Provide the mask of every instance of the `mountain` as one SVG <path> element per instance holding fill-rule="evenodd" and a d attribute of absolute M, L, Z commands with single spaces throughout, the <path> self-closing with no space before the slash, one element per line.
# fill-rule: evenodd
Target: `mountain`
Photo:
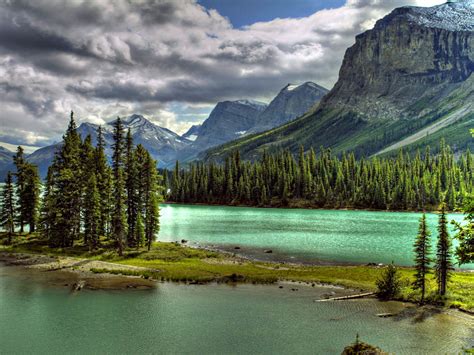
<path fill-rule="evenodd" d="M 192 125 L 187 132 L 182 135 L 181 137 L 185 138 L 191 141 L 195 141 L 196 140 L 198 136 L 200 131 L 201 125 Z"/>
<path fill-rule="evenodd" d="M 15 171 L 15 167 L 13 161 L 13 157 L 15 153 L 1 146 L 0 147 L 0 182 L 4 182 L 3 181 L 7 175 L 8 171 L 14 172 Z"/>
<path fill-rule="evenodd" d="M 447 3 L 429 8 L 417 7 L 400 7 L 377 22 L 374 28 L 357 36 L 355 44 L 346 51 L 337 82 L 334 87 L 321 101 L 317 107 L 300 118 L 285 125 L 259 134 L 251 135 L 208 151 L 203 158 L 210 160 L 220 160 L 232 150 L 239 149 L 243 157 L 252 159 L 260 155 L 263 150 L 291 149 L 295 153 L 300 145 L 317 148 L 321 146 L 330 147 L 333 152 L 354 151 L 357 156 L 368 156 L 376 154 L 389 154 L 402 147 L 412 150 L 431 144 L 437 145 L 441 137 L 457 150 L 462 150 L 468 147 L 474 148 L 467 128 L 474 126 L 474 77 L 471 73 L 474 69 L 474 0 L 467 0 L 455 3 Z"/>
<path fill-rule="evenodd" d="M 250 129 L 256 125 L 259 115 L 266 109 L 267 105 L 258 101 L 248 100 L 238 100 L 236 101 L 229 101 L 219 102 L 215 107 L 199 129 L 199 133 L 194 141 L 193 146 L 196 150 L 200 151 L 207 148 L 222 144 L 235 139 L 247 133 Z"/>
<path fill-rule="evenodd" d="M 178 152 L 190 144 L 190 141 L 167 129 L 154 124 L 141 115 L 135 114 L 123 119 L 123 124 L 126 130 L 130 129 L 135 144 L 142 144 L 158 162 L 159 167 L 171 164 L 175 162 Z M 55 153 L 60 146 L 60 142 L 37 150 L 27 157 L 27 160 L 38 166 L 41 176 L 45 177 L 48 167 L 52 161 Z M 102 126 L 104 139 L 106 144 L 106 155 L 110 157 L 112 154 L 113 132 L 114 120 Z M 83 123 L 76 129 L 83 139 L 88 135 L 91 135 L 94 146 L 97 141 L 97 133 L 98 125 L 89 123 Z"/>
<path fill-rule="evenodd" d="M 295 119 L 305 113 L 319 102 L 324 95 L 328 93 L 328 90 L 312 82 L 306 82 L 298 86 L 290 84 L 284 87 L 270 103 L 266 109 L 260 114 L 256 125 L 249 130 L 249 133 L 259 132 L 271 129 Z"/>
<path fill-rule="evenodd" d="M 201 126 L 192 126 L 182 137 L 192 141 L 191 145 L 179 153 L 178 159 L 185 162 L 195 159 L 198 154 L 206 149 L 226 143 L 255 132 L 260 132 L 280 125 L 296 118 L 311 109 L 329 91 L 314 83 L 308 82 L 300 85 L 287 84 L 268 105 L 254 100 L 243 100 L 219 102 Z"/>

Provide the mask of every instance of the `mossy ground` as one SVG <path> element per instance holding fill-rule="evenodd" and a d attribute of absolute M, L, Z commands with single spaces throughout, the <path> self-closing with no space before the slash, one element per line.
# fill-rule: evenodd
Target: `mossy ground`
<path fill-rule="evenodd" d="M 5 245 L 6 238 L 1 236 L 0 251 L 23 253 L 34 253 L 55 256 L 68 256 L 86 259 L 107 261 L 119 264 L 137 266 L 147 268 L 142 271 L 94 269 L 93 272 L 101 273 L 105 272 L 136 275 L 160 280 L 173 281 L 200 282 L 227 282 L 272 283 L 285 280 L 338 285 L 350 288 L 371 291 L 376 291 L 375 283 L 381 273 L 381 268 L 372 266 L 312 266 L 296 264 L 268 263 L 246 260 L 230 255 L 207 250 L 188 247 L 177 243 L 155 242 L 150 251 L 142 249 L 138 250 L 129 249 L 121 257 L 108 246 L 106 241 L 103 242 L 104 248 L 92 251 L 79 243 L 72 248 L 56 249 L 49 248 L 47 242 L 35 235 L 15 236 L 13 245 Z M 429 284 L 426 301 L 474 311 L 474 272 L 453 272 L 449 284 L 448 296 L 442 300 L 435 295 L 436 284 L 433 275 L 429 275 Z M 400 299 L 416 302 L 419 298 L 419 294 L 410 287 L 414 273 L 413 268 L 398 268 L 403 284 Z"/>

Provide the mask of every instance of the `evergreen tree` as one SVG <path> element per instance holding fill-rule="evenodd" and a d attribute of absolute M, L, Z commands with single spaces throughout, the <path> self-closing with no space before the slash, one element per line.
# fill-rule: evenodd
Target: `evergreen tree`
<path fill-rule="evenodd" d="M 107 162 L 107 159 L 105 155 L 105 142 L 103 137 L 102 128 L 99 126 L 97 133 L 97 145 L 95 149 L 95 171 L 97 186 L 99 193 L 100 202 L 99 207 L 100 214 L 99 225 L 99 234 L 103 236 L 107 235 L 110 231 L 111 215 L 111 205 L 112 183 L 112 177 L 111 170 Z"/>
<path fill-rule="evenodd" d="M 15 231 L 15 194 L 12 173 L 8 171 L 5 183 L 3 187 L 0 214 L 0 226 L 7 232 L 8 240 L 8 244 L 12 244 L 12 238 Z"/>
<path fill-rule="evenodd" d="M 55 193 L 54 170 L 52 164 L 48 169 L 42 200 L 40 212 L 39 223 L 39 231 L 43 237 L 51 242 L 54 238 L 53 230 L 55 229 L 55 223 L 57 222 L 56 213 L 56 200 L 57 194 Z"/>
<path fill-rule="evenodd" d="M 26 207 L 25 194 L 26 187 L 25 180 L 24 167 L 26 162 L 24 158 L 24 150 L 21 146 L 17 146 L 17 151 L 13 159 L 16 169 L 15 178 L 16 176 L 16 189 L 18 196 L 18 207 L 17 220 L 20 227 L 20 233 L 24 233 L 24 226 L 26 222 Z"/>
<path fill-rule="evenodd" d="M 332 156 L 330 150 L 321 148 L 321 153 L 317 156 L 312 149 L 306 153 L 301 147 L 297 160 L 288 150 L 271 155 L 264 152 L 261 159 L 251 163 L 242 161 L 238 152 L 232 153 L 225 159 L 223 167 L 210 162 L 207 166 L 202 163 L 190 164 L 188 169 L 182 169 L 177 161 L 171 180 L 171 190 L 167 197 L 171 201 L 227 204 L 266 205 L 299 205 L 302 198 L 307 206 L 334 208 L 367 208 L 405 210 L 419 210 L 432 209 L 442 201 L 448 201 L 448 208 L 453 209 L 461 202 L 465 194 L 474 191 L 471 157 L 469 153 L 462 155 L 457 161 L 448 146 L 441 144 L 439 155 L 433 156 L 427 148 L 424 158 L 419 152 L 413 157 L 400 151 L 396 158 L 376 158 L 356 161 L 354 154 L 344 155 L 340 157 Z"/>
<path fill-rule="evenodd" d="M 80 158 L 81 146 L 81 139 L 76 130 L 77 129 L 73 114 L 71 111 L 70 121 L 60 149 L 56 153 L 51 169 L 51 181 L 53 185 L 48 187 L 52 196 L 48 197 L 50 219 L 49 222 L 49 241 L 52 246 L 68 247 L 72 247 L 75 239 L 79 238 L 81 223 L 82 181 L 82 166 Z"/>
<path fill-rule="evenodd" d="M 114 138 L 112 164 L 113 174 L 113 205 L 112 228 L 112 234 L 116 242 L 119 255 L 122 255 L 124 250 L 125 238 L 127 234 L 126 209 L 126 196 L 124 170 L 125 147 L 124 136 L 124 128 L 119 116 L 114 123 L 114 129 L 113 140 Z"/>
<path fill-rule="evenodd" d="M 100 228 L 100 223 L 101 219 L 100 212 L 100 195 L 97 186 L 95 175 L 96 174 L 92 172 L 86 185 L 85 193 L 84 210 L 84 241 L 88 244 L 90 249 L 95 249 L 99 246 Z"/>
<path fill-rule="evenodd" d="M 129 128 L 126 138 L 126 163 L 125 167 L 126 175 L 127 208 L 127 221 L 128 227 L 127 242 L 128 246 L 133 247 L 137 244 L 136 236 L 136 227 L 138 211 L 138 181 L 139 177 L 138 175 L 136 157 L 133 144 L 133 141 L 130 129 Z"/>
<path fill-rule="evenodd" d="M 451 243 L 448 231 L 446 213 L 444 204 L 443 204 L 440 211 L 438 225 L 438 241 L 437 245 L 436 270 L 436 277 L 438 285 L 438 294 L 442 296 L 446 294 L 447 287 L 447 283 L 449 278 L 449 272 L 452 268 L 451 253 Z"/>
<path fill-rule="evenodd" d="M 421 297 L 420 302 L 423 303 L 425 295 L 426 287 L 426 276 L 429 272 L 429 265 L 431 261 L 429 256 L 431 248 L 430 237 L 430 233 L 427 226 L 426 220 L 426 216 L 424 213 L 420 220 L 419 230 L 418 235 L 414 244 L 415 260 L 415 280 L 413 283 L 414 288 L 421 290 Z"/>
<path fill-rule="evenodd" d="M 457 231 L 456 237 L 459 241 L 459 245 L 456 250 L 456 254 L 460 265 L 462 264 L 474 262 L 474 196 L 470 195 L 466 199 L 463 210 L 466 215 L 464 219 L 465 223 L 463 224 L 458 223 L 454 223 Z"/>
<path fill-rule="evenodd" d="M 38 170 L 36 166 L 29 163 L 23 163 L 24 186 L 23 191 L 21 198 L 22 201 L 21 210 L 23 216 L 22 219 L 27 225 L 28 223 L 30 233 L 34 233 L 36 230 L 36 224 L 38 219 L 40 196 L 40 188 L 41 184 L 39 175 Z"/>
<path fill-rule="evenodd" d="M 144 189 L 145 199 L 145 237 L 148 249 L 149 251 L 156 234 L 159 230 L 159 212 L 160 192 L 157 184 L 158 176 L 156 168 L 156 163 L 148 153 L 147 155 L 147 161 L 145 167 L 144 175 L 142 177 L 144 180 L 145 185 Z"/>

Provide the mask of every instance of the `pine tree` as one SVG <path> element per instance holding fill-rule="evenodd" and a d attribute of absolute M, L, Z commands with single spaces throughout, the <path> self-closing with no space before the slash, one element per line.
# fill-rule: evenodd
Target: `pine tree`
<path fill-rule="evenodd" d="M 136 247 L 137 249 L 144 244 L 145 240 L 145 229 L 143 224 L 143 220 L 142 213 L 138 213 L 137 216 L 135 233 Z"/>
<path fill-rule="evenodd" d="M 26 222 L 26 213 L 25 190 L 25 180 L 24 167 L 26 162 L 24 156 L 24 149 L 18 145 L 16 154 L 13 159 L 16 169 L 15 178 L 16 176 L 16 189 L 18 196 L 18 208 L 17 219 L 20 226 L 20 233 L 24 233 L 24 226 Z"/>
<path fill-rule="evenodd" d="M 40 196 L 40 188 L 41 184 L 39 175 L 38 170 L 36 166 L 29 163 L 24 163 L 23 166 L 24 183 L 24 187 L 22 195 L 22 203 L 21 210 L 23 215 L 22 219 L 27 225 L 28 223 L 30 233 L 34 233 L 36 230 L 36 224 L 38 219 Z"/>
<path fill-rule="evenodd" d="M 438 225 L 438 233 L 437 254 L 435 267 L 436 269 L 436 277 L 438 285 L 438 294 L 442 296 L 446 294 L 447 287 L 447 283 L 449 279 L 449 273 L 452 268 L 451 253 L 451 243 L 448 231 L 446 213 L 445 209 L 445 205 L 443 204 L 440 211 Z"/>
<path fill-rule="evenodd" d="M 112 165 L 113 173 L 113 205 L 112 228 L 112 234 L 116 242 L 119 255 L 122 255 L 124 250 L 125 238 L 127 234 L 126 209 L 126 193 L 125 188 L 124 165 L 125 146 L 124 137 L 124 128 L 120 118 L 118 117 L 114 124 L 114 129 L 113 140 L 114 138 Z"/>
<path fill-rule="evenodd" d="M 15 194 L 12 173 L 8 171 L 5 183 L 3 187 L 0 214 L 0 226 L 7 232 L 8 240 L 8 244 L 12 244 L 12 238 L 15 231 Z"/>
<path fill-rule="evenodd" d="M 84 241 L 88 244 L 90 249 L 92 250 L 97 248 L 99 244 L 100 230 L 100 195 L 97 186 L 95 175 L 95 173 L 92 173 L 89 178 L 87 182 L 85 191 L 84 212 Z"/>
<path fill-rule="evenodd" d="M 77 129 L 73 114 L 71 111 L 69 124 L 66 132 L 63 138 L 62 146 L 56 153 L 53 163 L 50 168 L 52 186 L 48 187 L 52 195 L 49 198 L 49 215 L 51 219 L 49 221 L 50 227 L 48 237 L 51 246 L 72 247 L 75 239 L 79 238 L 81 223 L 82 181 L 82 166 L 80 158 L 81 146 L 81 139 L 76 130 Z"/>
<path fill-rule="evenodd" d="M 99 208 L 100 212 L 99 229 L 99 234 L 103 236 L 107 235 L 110 231 L 111 207 L 112 181 L 111 170 L 107 163 L 107 159 L 105 155 L 105 142 L 100 125 L 97 132 L 97 145 L 95 149 L 94 160 L 95 158 L 95 171 L 97 186 L 99 193 L 100 201 Z"/>
<path fill-rule="evenodd" d="M 151 245 L 154 239 L 159 230 L 159 212 L 160 192 L 157 185 L 158 176 L 156 168 L 156 163 L 148 153 L 148 157 L 145 169 L 145 173 L 143 176 L 145 184 L 145 237 L 148 250 L 151 250 Z"/>
<path fill-rule="evenodd" d="M 414 244 L 415 260 L 415 280 L 413 283 L 414 288 L 421 290 L 421 297 L 420 302 L 423 303 L 425 295 L 426 287 L 426 276 L 429 272 L 429 265 L 431 261 L 429 256 L 431 248 L 430 237 L 430 233 L 427 226 L 426 220 L 426 216 L 427 215 L 423 214 L 420 220 L 419 230 L 418 235 Z"/>
<path fill-rule="evenodd" d="M 126 138 L 126 156 L 125 161 L 126 181 L 127 203 L 127 222 L 128 226 L 127 243 L 129 247 L 134 247 L 137 242 L 135 238 L 136 236 L 136 226 L 138 210 L 138 199 L 137 201 L 138 193 L 138 175 L 136 157 L 133 144 L 133 139 L 129 128 Z"/>
<path fill-rule="evenodd" d="M 55 228 L 55 224 L 57 220 L 55 213 L 56 213 L 55 207 L 56 203 L 55 199 L 57 195 L 55 192 L 54 173 L 53 164 L 48 169 L 48 171 L 44 188 L 40 212 L 39 223 L 39 231 L 42 236 L 50 242 L 54 239 L 53 235 L 53 231 Z"/>
<path fill-rule="evenodd" d="M 460 265 L 462 264 L 474 262 L 474 196 L 470 195 L 465 199 L 463 210 L 466 215 L 464 219 L 465 223 L 464 224 L 458 223 L 454 223 L 457 231 L 456 237 L 459 241 L 459 245 L 456 250 L 456 254 Z"/>

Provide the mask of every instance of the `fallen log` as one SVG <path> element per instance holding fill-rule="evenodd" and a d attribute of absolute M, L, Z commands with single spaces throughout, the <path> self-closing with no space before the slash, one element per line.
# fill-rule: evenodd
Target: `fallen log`
<path fill-rule="evenodd" d="M 345 300 L 362 298 L 374 295 L 377 293 L 373 292 L 366 292 L 368 293 L 364 293 L 353 295 L 344 296 L 331 298 L 314 300 L 314 302 L 332 301 Z"/>

